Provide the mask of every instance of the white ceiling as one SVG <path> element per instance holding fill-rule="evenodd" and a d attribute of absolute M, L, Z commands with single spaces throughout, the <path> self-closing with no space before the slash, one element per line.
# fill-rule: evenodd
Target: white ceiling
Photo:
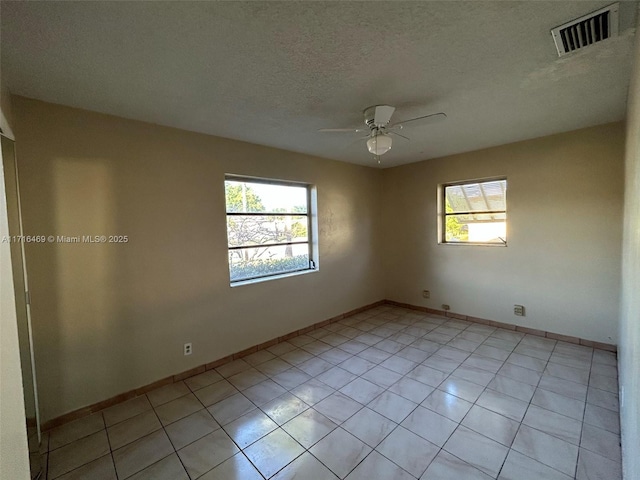
<path fill-rule="evenodd" d="M 160 124 L 366 165 L 376 165 L 362 141 L 347 134 L 321 134 L 318 128 L 361 127 L 364 107 L 384 103 L 397 106 L 393 121 L 443 111 L 449 116 L 445 123 L 402 130 L 412 141 L 395 138 L 393 149 L 381 159 L 383 168 L 624 119 L 629 79 L 637 2 L 620 3 L 620 36 L 559 60 L 549 29 L 606 5 L 611 2 L 386 1 L 381 2 L 2 2 L 2 75 L 13 93 L 43 100 Z"/>

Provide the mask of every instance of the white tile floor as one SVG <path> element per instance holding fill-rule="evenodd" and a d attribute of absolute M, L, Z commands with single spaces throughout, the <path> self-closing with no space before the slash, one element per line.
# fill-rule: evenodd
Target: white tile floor
<path fill-rule="evenodd" d="M 612 480 L 621 479 L 616 358 L 612 353 L 492 327 L 423 314 L 383 305 L 197 376 L 163 388 L 53 430 L 46 436 L 48 479 L 223 480 L 295 479 L 401 480 L 464 479 L 545 479 Z"/>

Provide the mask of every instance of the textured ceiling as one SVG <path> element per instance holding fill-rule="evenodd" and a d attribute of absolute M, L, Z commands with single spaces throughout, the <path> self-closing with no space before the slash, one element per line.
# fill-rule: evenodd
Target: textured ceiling
<path fill-rule="evenodd" d="M 403 129 L 410 142 L 395 138 L 393 149 L 381 158 L 383 168 L 623 119 L 625 112 L 637 2 L 620 3 L 620 36 L 559 60 L 549 29 L 603 6 L 610 2 L 483 2 L 179 2 L 2 2 L 2 75 L 13 93 L 43 100 L 160 124 L 366 165 L 376 165 L 362 140 L 348 134 L 322 134 L 318 128 L 361 127 L 364 107 L 384 103 L 397 106 L 393 121 L 443 111 L 449 116 L 445 123 Z"/>

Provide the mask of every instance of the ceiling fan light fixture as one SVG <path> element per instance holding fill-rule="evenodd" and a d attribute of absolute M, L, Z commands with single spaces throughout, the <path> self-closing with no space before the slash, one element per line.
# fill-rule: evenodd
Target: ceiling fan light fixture
<path fill-rule="evenodd" d="M 367 148 L 371 154 L 379 156 L 384 154 L 390 150 L 392 146 L 392 138 L 389 136 L 384 134 L 380 134 L 372 137 L 367 140 Z"/>

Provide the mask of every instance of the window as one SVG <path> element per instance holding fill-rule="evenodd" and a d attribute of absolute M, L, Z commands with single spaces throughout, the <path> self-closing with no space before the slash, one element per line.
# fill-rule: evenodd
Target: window
<path fill-rule="evenodd" d="M 487 181 L 473 181 L 442 185 L 440 202 L 442 214 L 441 219 L 441 243 L 460 244 L 506 245 L 507 241 L 506 216 L 506 201 L 507 179 L 496 179 Z"/>
<path fill-rule="evenodd" d="M 315 264 L 312 258 L 310 210 L 311 187 L 308 185 L 268 180 L 227 176 L 225 183 L 229 267 L 231 283 L 295 272 L 314 269 Z"/>

